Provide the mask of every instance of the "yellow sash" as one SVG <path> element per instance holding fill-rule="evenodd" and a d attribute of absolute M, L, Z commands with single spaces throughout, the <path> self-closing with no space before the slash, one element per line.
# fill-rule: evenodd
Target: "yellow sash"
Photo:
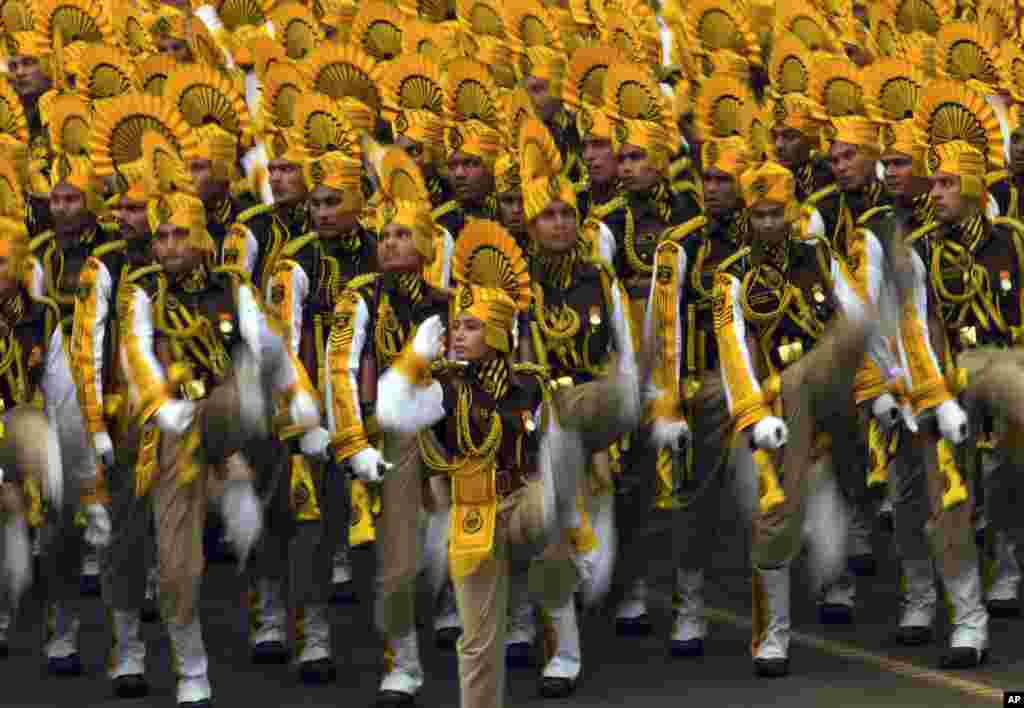
<path fill-rule="evenodd" d="M 452 475 L 452 508 L 449 533 L 449 558 L 452 577 L 458 579 L 472 574 L 482 562 L 493 555 L 497 512 L 496 461 L 493 454 L 485 457 L 466 459 Z"/>

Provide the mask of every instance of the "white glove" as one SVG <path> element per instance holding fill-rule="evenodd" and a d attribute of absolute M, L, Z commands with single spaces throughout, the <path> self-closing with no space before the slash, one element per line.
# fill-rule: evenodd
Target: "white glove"
<path fill-rule="evenodd" d="M 112 441 L 108 433 L 104 432 L 100 432 L 95 434 L 93 439 L 95 452 L 103 467 L 108 468 L 113 466 L 114 460 L 114 453 Z"/>
<path fill-rule="evenodd" d="M 788 438 L 788 429 L 784 421 L 777 417 L 770 416 L 761 420 L 754 426 L 753 435 L 754 444 L 758 449 L 767 450 L 772 450 L 777 449 L 785 445 Z"/>
<path fill-rule="evenodd" d="M 31 543 L 29 539 L 28 528 L 24 518 L 17 515 L 11 515 L 3 529 L 3 567 L 0 576 L 0 587 L 8 591 L 10 600 L 16 605 L 18 600 L 31 584 L 32 574 L 31 551 Z"/>
<path fill-rule="evenodd" d="M 413 350 L 417 355 L 430 362 L 436 360 L 441 354 L 443 346 L 445 329 L 439 315 L 434 315 L 420 324 L 413 341 Z"/>
<path fill-rule="evenodd" d="M 303 453 L 308 457 L 323 461 L 327 460 L 327 448 L 330 441 L 330 436 L 327 430 L 321 427 L 317 427 L 310 430 L 303 435 L 300 442 L 300 447 Z"/>
<path fill-rule="evenodd" d="M 262 529 L 262 507 L 254 491 L 252 483 L 248 481 L 232 480 L 226 484 L 222 501 L 222 511 L 225 527 L 225 537 L 235 549 L 243 566 Z"/>
<path fill-rule="evenodd" d="M 95 503 L 87 505 L 84 511 L 86 520 L 85 541 L 95 547 L 105 547 L 110 544 L 111 538 L 112 523 L 108 511 L 102 504 Z"/>
<path fill-rule="evenodd" d="M 661 418 L 655 418 L 651 438 L 652 444 L 655 449 L 670 448 L 673 453 L 678 453 L 684 441 L 688 442 L 691 438 L 691 432 L 685 420 L 681 419 L 676 420 Z"/>
<path fill-rule="evenodd" d="M 289 405 L 289 413 L 292 423 L 302 428 L 312 428 L 319 425 L 321 419 L 319 407 L 314 399 L 307 392 L 301 392 L 293 397 Z"/>
<path fill-rule="evenodd" d="M 155 419 L 158 427 L 163 433 L 181 436 L 186 432 L 194 420 L 196 409 L 195 402 L 172 399 L 163 404 L 156 412 Z"/>
<path fill-rule="evenodd" d="M 905 427 L 912 433 L 918 433 L 919 427 L 912 406 L 908 403 L 904 403 L 901 407 L 900 411 Z"/>
<path fill-rule="evenodd" d="M 966 440 L 967 434 L 967 414 L 955 400 L 950 399 L 939 405 L 936 411 L 939 430 L 943 438 L 954 445 L 958 445 Z"/>
<path fill-rule="evenodd" d="M 883 430 L 891 430 L 899 421 L 901 412 L 896 400 L 890 393 L 885 393 L 875 398 L 872 404 L 872 413 L 881 426 Z"/>
<path fill-rule="evenodd" d="M 391 470 L 393 465 L 385 461 L 377 449 L 370 447 L 362 450 L 350 458 L 352 470 L 357 478 L 368 483 L 375 483 L 382 481 L 382 470 Z"/>

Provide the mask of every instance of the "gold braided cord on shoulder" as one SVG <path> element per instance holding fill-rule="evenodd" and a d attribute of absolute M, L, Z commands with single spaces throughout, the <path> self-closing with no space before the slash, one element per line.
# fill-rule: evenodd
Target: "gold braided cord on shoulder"
<path fill-rule="evenodd" d="M 6 78 L 0 78 L 0 134 L 10 135 L 18 140 L 27 142 L 29 136 L 27 120 L 22 103 L 20 99 Z"/>
<path fill-rule="evenodd" d="M 114 32 L 104 4 L 85 0 L 40 0 L 34 5 L 33 18 L 38 30 L 52 40 L 59 33 L 64 43 L 69 44 L 76 41 L 82 41 L 90 43 L 108 43 L 114 41 Z"/>
<path fill-rule="evenodd" d="M 936 43 L 937 74 L 939 78 L 977 82 L 979 89 L 989 93 L 996 93 L 1000 83 L 998 51 L 995 38 L 984 33 L 977 24 L 970 22 L 951 22 L 943 26 L 937 34 Z"/>
<path fill-rule="evenodd" d="M 809 53 L 805 44 L 794 34 L 786 32 L 774 40 L 769 68 L 769 76 L 772 86 L 776 93 L 782 95 L 793 92 L 805 94 L 808 90 L 810 78 Z"/>
<path fill-rule="evenodd" d="M 88 150 L 88 143 L 93 121 L 91 108 L 87 100 L 75 94 L 61 93 L 52 96 L 46 107 L 46 121 L 51 145 L 56 151 L 71 155 L 85 154 Z"/>
<path fill-rule="evenodd" d="M 661 122 L 668 120 L 670 113 L 667 108 L 666 101 L 654 76 L 645 65 L 630 62 L 611 65 L 605 78 L 604 92 L 605 104 L 609 111 L 615 115 L 622 118 Z"/>
<path fill-rule="evenodd" d="M 506 229 L 495 222 L 487 220 L 473 220 L 467 224 L 459 235 L 452 258 L 452 278 L 459 283 L 501 289 L 510 297 L 520 311 L 525 311 L 532 302 L 532 294 L 528 266 L 523 252 Z"/>
<path fill-rule="evenodd" d="M 559 30 L 553 16 L 540 0 L 515 0 L 517 1 L 504 3 L 505 23 L 508 34 L 520 50 L 533 46 L 559 48 L 560 44 Z"/>
<path fill-rule="evenodd" d="M 865 69 L 862 73 L 866 106 L 871 118 L 896 121 L 904 119 L 914 111 L 921 89 L 927 80 L 916 67 L 899 58 L 887 58 L 874 63 Z"/>
<path fill-rule="evenodd" d="M 270 20 L 270 14 L 274 4 L 274 0 L 224 0 L 218 4 L 218 14 L 225 27 L 229 32 L 233 32 L 243 25 L 259 26 Z"/>
<path fill-rule="evenodd" d="M 134 58 L 129 54 L 111 45 L 88 45 L 83 47 L 78 59 L 79 90 L 85 89 L 88 96 L 92 100 L 109 98 L 136 90 L 136 75 Z"/>
<path fill-rule="evenodd" d="M 97 111 L 90 142 L 90 148 L 97 176 L 103 178 L 111 175 L 122 165 L 136 161 L 143 156 L 142 143 L 143 136 L 148 132 L 158 133 L 171 143 L 175 152 L 187 161 L 197 157 L 199 147 L 194 132 L 172 103 L 162 98 L 144 94 L 137 94 L 118 97 L 104 103 Z"/>
<path fill-rule="evenodd" d="M 1024 102 L 1024 50 L 1012 40 L 1006 40 L 1000 46 L 999 59 L 1002 85 L 1006 91 L 1010 93 L 1016 103 Z"/>
<path fill-rule="evenodd" d="M 476 60 L 465 58 L 452 61 L 447 67 L 446 98 L 448 102 L 447 113 L 452 121 L 477 120 L 494 129 L 500 129 L 498 98 L 499 94 L 496 84 L 485 66 Z"/>
<path fill-rule="evenodd" d="M 721 77 L 715 76 L 703 82 L 700 94 L 695 102 L 694 115 L 696 128 L 704 138 L 722 138 L 737 135 L 748 136 L 754 105 L 753 97 L 746 85 L 732 77 Z"/>
<path fill-rule="evenodd" d="M 922 31 L 935 36 L 944 24 L 954 20 L 956 9 L 956 0 L 896 0 L 894 11 L 896 25 L 900 31 L 906 34 L 916 31 Z"/>
<path fill-rule="evenodd" d="M 380 84 L 383 90 L 385 108 L 392 111 L 413 110 L 424 110 L 439 116 L 443 116 L 445 108 L 444 84 L 440 67 L 429 58 L 416 54 L 406 54 L 388 63 L 383 69 Z"/>
<path fill-rule="evenodd" d="M 862 72 L 855 64 L 844 57 L 824 57 L 815 60 L 808 94 L 809 98 L 820 106 L 828 117 L 838 117 L 852 115 L 866 115 Z"/>
<path fill-rule="evenodd" d="M 832 31 L 826 18 L 813 6 L 804 1 L 794 2 L 781 3 L 776 7 L 775 26 L 775 35 L 779 36 L 785 32 L 790 32 L 802 41 L 809 50 L 837 52 L 837 39 Z"/>
<path fill-rule="evenodd" d="M 915 125 L 922 134 L 928 145 L 932 147 L 955 140 L 964 140 L 987 157 L 989 171 L 1001 169 L 1005 161 L 1003 142 L 999 121 L 992 108 L 982 96 L 959 82 L 940 80 L 934 80 L 926 85 L 921 93 L 914 116 Z"/>
<path fill-rule="evenodd" d="M 161 131 L 147 130 L 142 134 L 141 145 L 144 163 L 148 172 L 147 179 L 151 193 L 169 194 L 175 192 L 194 194 L 194 185 L 184 157 L 175 146 Z"/>
<path fill-rule="evenodd" d="M 358 153 L 358 144 L 355 132 L 343 109 L 337 102 L 322 94 L 310 94 L 303 97 L 299 103 L 294 118 L 294 127 L 302 136 L 304 150 L 309 158 L 318 157 L 327 152 L 340 151 L 351 157 L 356 157 Z"/>
<path fill-rule="evenodd" d="M 379 82 L 382 68 L 374 58 L 355 45 L 344 45 L 325 43 L 303 63 L 302 68 L 314 90 L 335 99 L 350 97 L 359 101 L 378 113 L 383 105 Z"/>
<path fill-rule="evenodd" d="M 234 83 L 220 71 L 206 65 L 194 64 L 184 66 L 170 75 L 164 87 L 164 97 L 173 104 L 190 125 L 195 127 L 214 122 L 227 132 L 238 136 L 250 130 L 249 113 L 243 97 Z"/>
<path fill-rule="evenodd" d="M 299 60 L 309 55 L 324 38 L 318 22 L 312 10 L 304 5 L 297 2 L 290 2 L 275 8 L 271 13 L 270 18 L 275 30 L 275 36 L 283 47 L 287 56 L 292 59 Z"/>
<path fill-rule="evenodd" d="M 378 61 L 388 61 L 400 55 L 403 49 L 403 28 L 407 20 L 399 10 L 392 5 L 382 0 L 363 0 L 351 27 L 350 42 L 358 46 Z"/>
<path fill-rule="evenodd" d="M 290 62 L 276 62 L 268 68 L 263 78 L 262 110 L 266 115 L 270 122 L 277 126 L 286 128 L 294 125 L 296 109 L 299 102 L 309 89 L 307 78 L 296 65 Z"/>
<path fill-rule="evenodd" d="M 520 164 L 520 176 L 523 183 L 538 179 L 554 177 L 560 175 L 562 170 L 562 159 L 557 146 L 547 127 L 536 117 L 525 122 L 521 128 L 517 145 Z"/>
<path fill-rule="evenodd" d="M 574 51 L 568 64 L 566 79 L 563 86 L 563 100 L 571 109 L 576 109 L 585 104 L 597 107 L 604 105 L 604 92 L 607 75 L 611 65 L 628 63 L 626 57 L 616 49 L 610 46 L 585 46 Z"/>
<path fill-rule="evenodd" d="M 461 24 L 471 33 L 493 36 L 499 39 L 505 39 L 506 35 L 505 22 L 496 4 L 485 0 L 456 0 L 456 14 Z"/>

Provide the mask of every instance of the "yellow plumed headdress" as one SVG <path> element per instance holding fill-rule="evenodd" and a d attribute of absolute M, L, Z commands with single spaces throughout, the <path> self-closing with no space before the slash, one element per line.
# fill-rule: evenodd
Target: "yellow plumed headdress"
<path fill-rule="evenodd" d="M 695 126 L 698 132 L 704 139 L 721 138 L 736 135 L 744 136 L 748 134 L 754 105 L 753 98 L 747 86 L 733 78 L 715 76 L 703 82 L 695 107 Z"/>
<path fill-rule="evenodd" d="M 399 58 L 389 63 L 382 76 L 385 109 L 391 114 L 390 118 L 394 135 L 403 135 L 423 146 L 431 163 L 443 158 L 444 143 L 444 115 L 445 103 L 444 86 L 440 68 L 433 62 L 422 56 L 411 54 Z"/>
<path fill-rule="evenodd" d="M 874 63 L 863 71 L 865 105 L 869 113 L 874 119 L 892 121 L 903 120 L 913 113 L 921 90 L 927 79 L 914 66 L 899 58 L 887 58 Z"/>
<path fill-rule="evenodd" d="M 794 34 L 810 51 L 836 52 L 838 48 L 836 38 L 827 20 L 818 9 L 809 3 L 798 1 L 779 4 L 776 9 L 775 20 L 775 36 L 781 36 L 787 32 Z"/>
<path fill-rule="evenodd" d="M 926 143 L 932 147 L 948 142 L 959 140 L 969 143 L 987 159 L 991 172 L 1000 169 L 1005 161 L 1003 142 L 998 118 L 984 98 L 959 82 L 936 80 L 926 85 L 922 91 L 914 117 L 915 122 Z"/>
<path fill-rule="evenodd" d="M 936 69 L 939 77 L 968 83 L 976 90 L 985 94 L 997 93 L 1001 82 L 998 69 L 999 61 L 996 39 L 988 35 L 974 22 L 952 22 L 944 25 L 939 31 L 936 40 Z"/>
<path fill-rule="evenodd" d="M 397 8 L 381 0 L 363 0 L 351 28 L 350 41 L 378 61 L 388 61 L 400 56 L 403 48 L 403 28 L 407 20 Z"/>
<path fill-rule="evenodd" d="M 25 284 L 31 277 L 28 267 L 30 251 L 30 241 L 28 231 L 23 221 L 18 217 L 5 214 L 0 217 L 0 256 L 7 258 L 9 271 L 20 283 Z"/>
<path fill-rule="evenodd" d="M 382 147 L 366 136 L 364 140 L 370 169 L 379 187 L 378 197 L 380 202 L 376 210 L 376 227 L 379 234 L 389 224 L 401 226 L 410 230 L 417 251 L 428 265 L 434 261 L 438 243 L 438 228 L 433 219 L 429 193 L 421 173 L 414 160 L 398 147 Z"/>
<path fill-rule="evenodd" d="M 85 0 L 41 0 L 33 5 L 33 18 L 42 34 L 52 39 L 59 33 L 65 45 L 78 41 L 90 43 L 112 43 L 114 39 L 113 27 L 103 4 L 89 2 Z"/>
<path fill-rule="evenodd" d="M 189 124 L 195 128 L 214 122 L 224 131 L 237 136 L 243 136 L 251 131 L 249 113 L 241 93 L 222 73 L 206 65 L 196 64 L 184 66 L 171 74 L 164 87 L 164 97 L 173 104 Z"/>
<path fill-rule="evenodd" d="M 759 41 L 750 24 L 747 7 L 721 0 L 698 0 L 687 4 L 687 10 L 691 35 L 698 41 L 705 52 L 728 50 L 744 57 L 753 65 L 761 65 L 761 50 Z"/>
<path fill-rule="evenodd" d="M 478 121 L 496 130 L 499 126 L 499 114 L 498 89 L 485 66 L 475 60 L 465 58 L 452 61 L 447 68 L 446 86 L 447 112 L 450 121 L 455 122 L 470 120 Z"/>
<path fill-rule="evenodd" d="M 110 98 L 134 91 L 136 87 L 135 80 L 136 76 L 135 63 L 132 56 L 116 47 L 105 45 L 85 45 L 78 56 L 77 67 L 78 82 L 76 88 L 84 92 L 89 99 L 93 100 Z"/>
<path fill-rule="evenodd" d="M 354 45 L 342 45 L 325 43 L 304 63 L 303 67 L 313 89 L 334 99 L 350 97 L 359 101 L 378 114 L 382 106 L 382 98 L 379 84 L 381 73 L 381 68 L 373 57 Z"/>
<path fill-rule="evenodd" d="M 19 178 L 18 169 L 10 160 L 0 158 L 0 216 L 18 220 L 24 222 L 26 211 L 26 204 L 21 182 Z"/>
<path fill-rule="evenodd" d="M 738 136 L 706 140 L 701 146 L 701 162 L 703 170 L 717 169 L 729 175 L 738 180 L 751 164 L 751 146 L 745 138 Z"/>
<path fill-rule="evenodd" d="M 626 63 L 626 58 L 619 52 L 610 46 L 583 46 L 573 52 L 568 65 L 566 79 L 563 86 L 563 102 L 571 109 L 575 110 L 586 104 L 598 108 L 604 104 L 604 92 L 606 79 L 611 65 L 618 63 Z"/>
<path fill-rule="evenodd" d="M 912 160 L 914 173 L 917 176 L 925 176 L 925 159 L 926 147 L 924 139 L 912 118 L 886 123 L 879 130 L 879 140 L 883 156 L 889 154 L 901 154 L 909 156 Z"/>
<path fill-rule="evenodd" d="M 20 141 L 27 142 L 29 137 L 27 120 L 22 103 L 8 81 L 4 78 L 0 78 L 0 134 L 10 135 Z"/>
<path fill-rule="evenodd" d="M 986 196 L 985 176 L 988 172 L 986 156 L 965 140 L 955 140 L 930 147 L 927 156 L 927 169 L 929 175 L 941 172 L 959 176 L 961 180 L 961 193 L 965 196 L 973 197 L 980 200 Z"/>
<path fill-rule="evenodd" d="M 956 9 L 956 0 L 897 0 L 894 13 L 898 29 L 905 34 L 917 31 L 922 31 L 935 36 L 944 24 L 953 21 Z"/>
<path fill-rule="evenodd" d="M 772 49 L 771 61 L 769 67 L 769 76 L 774 90 L 777 94 L 800 93 L 806 93 L 809 87 L 811 68 L 810 53 L 803 42 L 791 33 L 785 33 L 775 39 Z"/>
<path fill-rule="evenodd" d="M 562 173 L 562 161 L 557 146 L 545 125 L 539 119 L 530 119 L 522 126 L 517 150 L 520 162 L 520 174 L 524 213 L 528 223 L 534 221 L 553 201 L 562 201 L 575 209 L 577 205 L 576 192 L 571 182 Z"/>
<path fill-rule="evenodd" d="M 301 134 L 305 153 L 310 158 L 315 158 L 327 152 L 339 151 L 355 159 L 359 159 L 359 144 L 351 123 L 346 116 L 342 107 L 336 102 L 323 95 L 312 94 L 303 98 L 296 113 L 294 129 Z"/>
<path fill-rule="evenodd" d="M 265 121 L 277 126 L 285 128 L 293 126 L 298 103 L 309 90 L 307 79 L 295 64 L 288 62 L 276 62 L 268 68 L 262 80 L 263 88 L 261 110 L 264 114 Z"/>
<path fill-rule="evenodd" d="M 815 61 L 810 83 L 808 97 L 819 105 L 823 112 L 823 116 L 834 117 L 853 115 L 866 115 L 862 72 L 850 61 L 845 58 L 831 57 Z"/>
<path fill-rule="evenodd" d="M 799 210 L 796 200 L 794 175 L 786 168 L 776 162 L 766 162 L 750 168 L 740 177 L 740 184 L 743 201 L 747 207 L 751 208 L 762 202 L 769 201 L 787 206 L 787 216 L 794 220 L 798 214 Z"/>

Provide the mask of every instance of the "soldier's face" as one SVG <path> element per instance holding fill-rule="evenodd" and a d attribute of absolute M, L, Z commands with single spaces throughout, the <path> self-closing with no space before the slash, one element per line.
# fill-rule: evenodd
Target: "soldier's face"
<path fill-rule="evenodd" d="M 829 154 L 830 162 L 840 190 L 847 192 L 860 190 L 867 186 L 874 177 L 876 158 L 869 151 L 852 144 L 837 141 L 832 144 Z"/>
<path fill-rule="evenodd" d="M 158 229 L 153 242 L 153 249 L 154 255 L 161 266 L 169 273 L 174 276 L 187 274 L 198 266 L 203 258 L 200 251 L 192 246 L 190 242 L 190 233 L 188 229 L 170 224 L 162 224 Z"/>
<path fill-rule="evenodd" d="M 1015 176 L 1024 176 L 1024 128 L 1018 128 L 1011 133 L 1010 154 L 1010 172 Z"/>
<path fill-rule="evenodd" d="M 613 183 L 617 175 L 617 162 L 611 140 L 591 137 L 584 139 L 582 156 L 587 168 L 590 180 L 592 184 L 604 187 Z"/>
<path fill-rule="evenodd" d="M 312 192 L 309 199 L 310 213 L 314 229 L 323 236 L 330 237 L 338 236 L 352 232 L 359 226 L 358 217 L 360 212 L 357 205 L 353 203 L 352 195 L 347 195 L 339 191 L 320 185 Z"/>
<path fill-rule="evenodd" d="M 269 162 L 268 169 L 270 186 L 276 203 L 287 206 L 294 206 L 307 198 L 308 192 L 299 164 L 286 160 L 276 159 Z"/>
<path fill-rule="evenodd" d="M 383 272 L 402 273 L 412 273 L 421 271 L 424 264 L 423 258 L 416 248 L 412 233 L 408 228 L 393 224 L 388 224 L 381 232 L 378 239 L 377 254 L 380 267 Z"/>
<path fill-rule="evenodd" d="M 786 205 L 778 202 L 763 201 L 750 208 L 749 212 L 750 220 L 750 225 L 754 239 L 760 239 L 775 243 L 785 240 L 789 233 L 789 224 L 786 219 Z"/>
<path fill-rule="evenodd" d="M 739 205 L 739 195 L 735 179 L 730 175 L 719 169 L 712 168 L 705 171 L 703 181 L 704 189 L 705 207 L 712 218 L 719 218 L 727 215 L 737 209 Z"/>
<path fill-rule="evenodd" d="M 652 167 L 646 150 L 636 146 L 625 144 L 620 149 L 617 158 L 617 175 L 624 188 L 630 192 L 637 193 L 644 193 L 649 191 L 660 181 L 660 174 Z"/>
<path fill-rule="evenodd" d="M 451 182 L 457 200 L 464 204 L 481 204 L 493 190 L 494 185 L 493 176 L 484 163 L 479 157 L 460 152 L 456 152 L 448 161 L 448 169 Z"/>
<path fill-rule="evenodd" d="M 524 212 L 521 192 L 517 190 L 499 193 L 497 197 L 497 203 L 500 223 L 513 234 L 521 234 L 525 232 Z"/>
<path fill-rule="evenodd" d="M 158 38 L 157 44 L 160 52 L 174 57 L 177 62 L 184 63 L 191 63 L 193 59 L 191 51 L 187 43 L 181 39 L 166 37 Z"/>
<path fill-rule="evenodd" d="M 910 156 L 900 153 L 893 153 L 882 156 L 881 161 L 884 167 L 885 185 L 889 194 L 895 198 L 908 199 L 917 195 L 918 182 L 913 173 L 913 162 Z"/>
<path fill-rule="evenodd" d="M 85 194 L 80 190 L 65 183 L 60 183 L 51 190 L 49 197 L 50 212 L 54 222 L 55 230 L 60 234 L 76 234 L 88 223 L 90 215 L 87 209 Z"/>
<path fill-rule="evenodd" d="M 433 166 L 429 161 L 427 153 L 423 148 L 422 144 L 409 138 L 404 135 L 399 135 L 395 141 L 395 145 L 405 151 L 416 163 L 426 177 L 433 173 Z"/>
<path fill-rule="evenodd" d="M 121 226 L 121 236 L 129 241 L 148 237 L 150 233 L 146 203 L 122 198 L 119 202 L 117 208 L 117 216 Z"/>
<path fill-rule="evenodd" d="M 13 294 L 17 289 L 19 284 L 17 276 L 10 260 L 7 256 L 0 256 L 0 298 L 5 298 Z"/>
<path fill-rule="evenodd" d="M 965 197 L 962 193 L 961 178 L 957 175 L 941 171 L 933 174 L 929 179 L 931 190 L 931 195 L 937 220 L 946 224 L 956 224 L 968 218 L 978 211 L 979 207 L 976 200 Z"/>
<path fill-rule="evenodd" d="M 20 98 L 38 97 L 50 88 L 51 81 L 46 75 L 40 62 L 37 58 L 29 56 L 13 56 L 8 59 L 8 69 L 11 80 L 12 87 Z"/>
<path fill-rule="evenodd" d="M 773 140 L 776 158 L 780 164 L 792 171 L 807 163 L 810 158 L 810 144 L 802 133 L 792 127 L 773 131 Z"/>
<path fill-rule="evenodd" d="M 226 180 L 220 179 L 215 175 L 212 161 L 205 159 L 197 159 L 189 161 L 189 169 L 199 197 L 206 205 L 217 203 L 227 197 L 230 186 Z"/>
<path fill-rule="evenodd" d="M 549 80 L 527 75 L 524 83 L 527 92 L 542 121 L 550 122 L 557 113 L 560 107 L 560 102 L 551 95 Z"/>
<path fill-rule="evenodd" d="M 466 313 L 462 313 L 453 321 L 451 329 L 451 343 L 453 355 L 456 361 L 474 362 L 494 356 L 494 350 L 485 342 L 485 334 L 484 323 L 478 319 Z"/>
<path fill-rule="evenodd" d="M 570 205 L 561 201 L 552 201 L 535 219 L 531 228 L 531 233 L 539 248 L 549 253 L 556 254 L 567 253 L 575 247 L 578 235 L 577 216 L 575 209 Z"/>

